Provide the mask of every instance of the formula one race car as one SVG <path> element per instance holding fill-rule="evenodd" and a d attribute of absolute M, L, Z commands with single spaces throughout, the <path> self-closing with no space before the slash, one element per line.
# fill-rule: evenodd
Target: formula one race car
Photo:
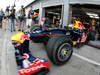
<path fill-rule="evenodd" d="M 28 52 L 29 48 L 29 40 L 32 40 L 34 42 L 43 42 L 45 44 L 46 48 L 47 54 L 50 59 L 54 64 L 59 65 L 65 64 L 71 57 L 73 52 L 73 48 L 72 47 L 78 43 L 83 42 L 85 42 L 87 37 L 84 32 L 76 29 L 75 30 L 73 29 L 45 29 L 41 27 L 37 26 L 35 26 L 30 30 L 32 31 L 25 33 L 21 33 L 23 32 L 13 35 L 12 37 L 12 41 L 14 45 L 17 44 L 19 44 L 20 47 L 19 48 L 20 51 L 23 50 L 26 52 Z"/>

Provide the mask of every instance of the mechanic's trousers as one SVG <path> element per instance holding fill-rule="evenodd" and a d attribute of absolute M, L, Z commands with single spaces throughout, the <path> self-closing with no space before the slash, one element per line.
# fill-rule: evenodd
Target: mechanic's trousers
<path fill-rule="evenodd" d="M 15 19 L 9 19 L 9 29 L 11 32 L 15 31 Z"/>

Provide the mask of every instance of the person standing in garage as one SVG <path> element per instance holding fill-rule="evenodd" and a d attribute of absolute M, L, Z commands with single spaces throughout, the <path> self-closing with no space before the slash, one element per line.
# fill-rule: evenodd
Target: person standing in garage
<path fill-rule="evenodd" d="M 26 25 L 26 20 L 25 15 L 26 17 L 25 10 L 25 9 L 23 5 L 21 7 L 20 13 L 19 11 L 20 15 L 20 30 L 23 31 L 24 31 L 24 29 Z"/>
<path fill-rule="evenodd" d="M 33 12 L 32 7 L 30 7 L 30 9 L 28 13 L 27 20 L 26 24 L 27 22 L 27 26 L 31 27 L 32 23 L 32 18 L 34 11 Z"/>
<path fill-rule="evenodd" d="M 90 40 L 94 40 L 93 41 L 95 40 L 96 32 L 96 20 L 95 19 L 91 19 L 90 23 L 91 25 L 89 34 L 90 38 Z"/>
<path fill-rule="evenodd" d="M 3 10 L 1 8 L 0 13 L 0 29 L 2 26 L 2 21 L 4 14 Z"/>
<path fill-rule="evenodd" d="M 15 11 L 14 7 L 13 5 L 9 13 L 10 14 L 9 17 L 9 29 L 11 32 L 15 31 L 15 13 L 16 9 Z"/>
<path fill-rule="evenodd" d="M 85 29 L 85 28 L 79 17 L 77 18 L 75 18 L 74 21 L 73 28 L 78 29 L 82 29 L 80 30 L 84 29 Z"/>

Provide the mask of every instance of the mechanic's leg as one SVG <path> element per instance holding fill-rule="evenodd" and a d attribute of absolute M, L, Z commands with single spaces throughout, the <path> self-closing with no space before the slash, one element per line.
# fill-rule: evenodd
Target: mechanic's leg
<path fill-rule="evenodd" d="M 15 31 L 15 19 L 12 19 L 12 31 Z"/>
<path fill-rule="evenodd" d="M 21 31 L 21 20 L 19 20 L 19 31 Z"/>
<path fill-rule="evenodd" d="M 14 20 L 15 19 L 10 19 L 10 30 L 11 32 L 15 31 Z"/>
<path fill-rule="evenodd" d="M 13 22 L 11 18 L 11 32 L 13 32 Z"/>
<path fill-rule="evenodd" d="M 23 19 L 22 27 L 23 25 L 23 32 L 25 29 L 26 25 L 26 21 L 27 20 Z"/>
<path fill-rule="evenodd" d="M 11 19 L 9 19 L 9 28 L 8 28 L 10 32 L 11 30 Z"/>
<path fill-rule="evenodd" d="M 21 20 L 20 23 L 20 30 L 23 31 L 23 20 Z"/>
<path fill-rule="evenodd" d="M 22 31 L 24 31 L 24 19 L 22 22 Z"/>
<path fill-rule="evenodd" d="M 2 21 L 0 21 L 0 28 L 2 28 Z"/>
<path fill-rule="evenodd" d="M 9 28 L 12 33 L 13 29 L 12 24 L 13 26 L 13 20 L 11 19 L 9 19 L 10 28 Z"/>

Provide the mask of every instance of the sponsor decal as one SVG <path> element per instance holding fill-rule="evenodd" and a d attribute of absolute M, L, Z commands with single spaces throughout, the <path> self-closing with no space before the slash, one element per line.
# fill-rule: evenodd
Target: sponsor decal
<path fill-rule="evenodd" d="M 27 35 L 22 35 L 20 39 L 20 40 L 24 40 L 29 39 L 29 36 Z"/>
<path fill-rule="evenodd" d="M 21 74 L 30 73 L 31 72 L 42 68 L 45 67 L 43 64 L 41 64 L 35 67 L 28 68 L 19 70 L 19 71 Z"/>

